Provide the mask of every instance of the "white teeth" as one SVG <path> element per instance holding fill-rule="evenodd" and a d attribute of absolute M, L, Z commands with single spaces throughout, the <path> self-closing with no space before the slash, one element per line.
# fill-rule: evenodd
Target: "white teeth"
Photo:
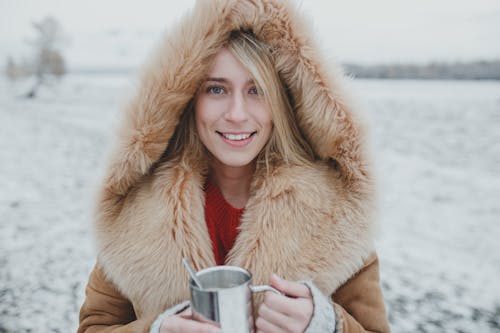
<path fill-rule="evenodd" d="M 246 134 L 229 134 L 223 133 L 222 135 L 227 139 L 234 141 L 238 141 L 248 139 L 251 135 L 250 133 Z"/>

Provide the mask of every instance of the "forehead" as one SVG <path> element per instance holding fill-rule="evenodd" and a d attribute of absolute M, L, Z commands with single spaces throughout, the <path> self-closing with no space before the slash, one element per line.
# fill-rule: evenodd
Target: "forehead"
<path fill-rule="evenodd" d="M 213 78 L 222 78 L 236 83 L 241 82 L 245 83 L 253 79 L 250 73 L 232 53 L 227 49 L 227 48 L 223 48 L 219 50 L 215 57 L 211 68 L 208 74 L 208 79 Z"/>

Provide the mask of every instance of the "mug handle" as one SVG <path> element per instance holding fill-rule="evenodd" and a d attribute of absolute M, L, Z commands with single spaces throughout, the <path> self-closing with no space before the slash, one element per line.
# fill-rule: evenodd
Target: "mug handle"
<path fill-rule="evenodd" d="M 250 288 L 253 293 L 269 291 L 273 292 L 280 295 L 284 296 L 284 294 L 279 291 L 273 287 L 272 287 L 268 285 L 263 285 L 255 286 L 249 285 Z"/>

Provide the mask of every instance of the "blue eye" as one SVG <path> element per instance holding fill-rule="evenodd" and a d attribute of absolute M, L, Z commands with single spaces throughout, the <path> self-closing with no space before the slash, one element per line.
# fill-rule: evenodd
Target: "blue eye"
<path fill-rule="evenodd" d="M 251 89 L 250 87 L 249 93 L 252 94 L 258 95 L 259 93 L 258 89 L 256 88 L 258 87 L 252 87 Z"/>
<path fill-rule="evenodd" d="M 222 94 L 226 91 L 225 90 L 222 86 L 209 86 L 208 88 L 207 86 L 206 92 L 211 94 L 218 95 Z"/>

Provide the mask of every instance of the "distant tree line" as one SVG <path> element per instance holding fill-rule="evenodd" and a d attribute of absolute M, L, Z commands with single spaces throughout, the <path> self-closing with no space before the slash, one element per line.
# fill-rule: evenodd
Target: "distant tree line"
<path fill-rule="evenodd" d="M 348 74 L 358 78 L 402 79 L 441 79 L 464 80 L 500 80 L 500 60 L 495 60 L 491 61 L 460 62 L 448 63 L 441 63 L 435 62 L 423 65 L 411 64 L 364 65 L 350 64 L 345 64 L 344 68 Z"/>

